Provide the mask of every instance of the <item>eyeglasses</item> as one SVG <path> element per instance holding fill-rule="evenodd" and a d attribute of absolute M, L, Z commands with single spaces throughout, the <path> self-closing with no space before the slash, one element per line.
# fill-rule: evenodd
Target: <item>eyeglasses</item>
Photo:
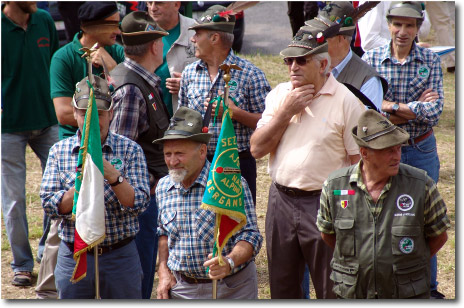
<path fill-rule="evenodd" d="M 285 58 L 283 59 L 285 64 L 289 66 L 291 66 L 293 63 L 295 61 L 297 65 L 302 66 L 306 65 L 307 63 L 311 61 L 311 58 L 299 57 L 294 57 L 292 58 L 288 57 L 290 58 Z"/>

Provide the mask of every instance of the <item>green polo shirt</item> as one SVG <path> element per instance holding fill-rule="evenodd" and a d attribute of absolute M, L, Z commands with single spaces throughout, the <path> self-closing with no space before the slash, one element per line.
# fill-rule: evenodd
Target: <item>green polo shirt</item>
<path fill-rule="evenodd" d="M 169 91 L 166 87 L 166 79 L 171 77 L 169 70 L 167 61 L 166 56 L 172 45 L 178 38 L 180 34 L 180 22 L 172 29 L 168 30 L 169 35 L 162 37 L 163 45 L 163 63 L 155 70 L 155 74 L 161 78 L 161 87 L 163 96 L 163 100 L 168 109 L 171 118 L 173 116 L 172 97 L 171 93 Z"/>
<path fill-rule="evenodd" d="M 84 52 L 80 50 L 83 47 L 79 40 L 82 36 L 82 32 L 78 32 L 74 37 L 73 41 L 64 46 L 56 52 L 52 59 L 50 70 L 51 90 L 51 98 L 62 97 L 71 97 L 73 96 L 76 84 L 88 75 L 86 60 L 81 57 Z M 104 47 L 105 49 L 118 64 L 124 61 L 124 50 L 122 46 L 115 44 L 114 45 Z M 60 140 L 71 136 L 75 134 L 77 128 L 69 125 L 60 125 L 59 132 Z M 103 73 L 103 68 L 92 66 L 92 74 L 99 76 Z"/>
<path fill-rule="evenodd" d="M 57 124 L 56 116 L 53 103 L 50 97 L 50 86 L 49 69 L 52 56 L 59 47 L 58 37 L 53 20 L 46 11 L 39 9 L 31 15 L 26 31 L 14 23 L 4 15 L 2 6 L 1 21 L 2 25 L 1 32 L 1 48 L 2 60 L 1 69 L 2 73 L 1 78 L 2 95 L 1 100 L 2 105 L 1 128 L 2 133 L 10 133 L 42 129 Z"/>

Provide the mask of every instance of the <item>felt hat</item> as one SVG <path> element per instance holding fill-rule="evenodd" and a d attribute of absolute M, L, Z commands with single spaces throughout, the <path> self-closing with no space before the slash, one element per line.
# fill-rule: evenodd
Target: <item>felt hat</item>
<path fill-rule="evenodd" d="M 191 30 L 204 29 L 232 33 L 235 25 L 236 17 L 232 15 L 227 14 L 225 7 L 220 5 L 213 5 L 204 12 L 198 20 L 195 20 L 195 24 L 188 29 Z"/>
<path fill-rule="evenodd" d="M 212 134 L 208 133 L 202 133 L 203 119 L 201 115 L 198 111 L 182 106 L 175 113 L 171 119 L 170 125 L 164 134 L 164 137 L 159 139 L 154 140 L 153 143 L 157 144 L 162 143 L 167 140 L 186 139 L 203 143 L 208 144 Z"/>
<path fill-rule="evenodd" d="M 353 13 L 355 9 L 352 4 L 348 1 L 335 1 L 326 5 L 319 13 L 314 19 L 306 21 L 305 24 L 309 26 L 315 26 L 325 29 L 336 24 L 340 24 L 339 31 L 331 34 L 331 36 L 327 36 L 327 38 L 337 35 L 343 35 L 352 36 L 356 28 L 356 26 L 351 17 L 347 17 L 348 15 Z"/>
<path fill-rule="evenodd" d="M 302 26 L 298 31 L 291 42 L 288 47 L 281 51 L 280 55 L 284 57 L 298 57 L 326 52 L 328 51 L 328 45 L 326 39 L 322 35 L 323 29 L 311 26 Z"/>
<path fill-rule="evenodd" d="M 396 1 L 391 3 L 390 8 L 388 9 L 386 17 L 409 17 L 424 20 L 424 15 L 423 10 L 425 9 L 423 2 L 413 1 L 404 1 L 400 2 Z"/>
<path fill-rule="evenodd" d="M 125 16 L 121 23 L 121 31 L 122 41 L 124 45 L 139 45 L 153 41 L 169 34 L 163 29 L 152 19 L 147 12 L 143 11 L 135 11 Z"/>
<path fill-rule="evenodd" d="M 369 109 L 362 113 L 358 121 L 358 125 L 352 129 L 352 135 L 356 142 L 361 147 L 365 147 L 373 149 L 382 149 L 406 143 L 410 136 L 405 130 L 393 124 L 385 117 L 376 111 Z"/>
<path fill-rule="evenodd" d="M 106 111 L 112 108 L 113 103 L 110 90 L 106 81 L 100 77 L 93 75 L 94 81 L 93 86 L 97 109 Z M 90 93 L 90 89 L 87 83 L 89 77 L 86 77 L 76 84 L 76 88 L 73 96 L 72 103 L 75 108 L 84 110 L 87 109 Z"/>
<path fill-rule="evenodd" d="M 103 21 L 104 19 L 109 17 L 113 15 L 118 12 L 116 2 L 112 1 L 108 2 L 104 1 L 87 1 L 79 7 L 78 12 L 78 19 L 82 26 L 103 25 L 105 24 L 118 26 L 118 22 L 114 21 Z"/>

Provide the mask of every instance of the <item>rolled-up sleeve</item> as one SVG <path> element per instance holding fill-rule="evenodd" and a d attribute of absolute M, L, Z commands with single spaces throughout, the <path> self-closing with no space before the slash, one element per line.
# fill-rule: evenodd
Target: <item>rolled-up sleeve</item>
<path fill-rule="evenodd" d="M 328 183 L 329 182 L 325 181 L 322 190 L 320 200 L 320 207 L 318 211 L 316 225 L 319 231 L 326 234 L 335 234 L 330 208 L 328 196 Z"/>

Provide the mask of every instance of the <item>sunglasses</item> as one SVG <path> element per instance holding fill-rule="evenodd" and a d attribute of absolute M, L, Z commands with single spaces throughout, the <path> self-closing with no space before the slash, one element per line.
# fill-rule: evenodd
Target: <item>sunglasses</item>
<path fill-rule="evenodd" d="M 294 57 L 292 58 L 288 57 L 290 58 L 285 58 L 283 59 L 285 64 L 289 66 L 291 66 L 293 63 L 295 61 L 297 65 L 302 66 L 306 65 L 307 63 L 311 61 L 311 58 L 299 57 Z"/>

